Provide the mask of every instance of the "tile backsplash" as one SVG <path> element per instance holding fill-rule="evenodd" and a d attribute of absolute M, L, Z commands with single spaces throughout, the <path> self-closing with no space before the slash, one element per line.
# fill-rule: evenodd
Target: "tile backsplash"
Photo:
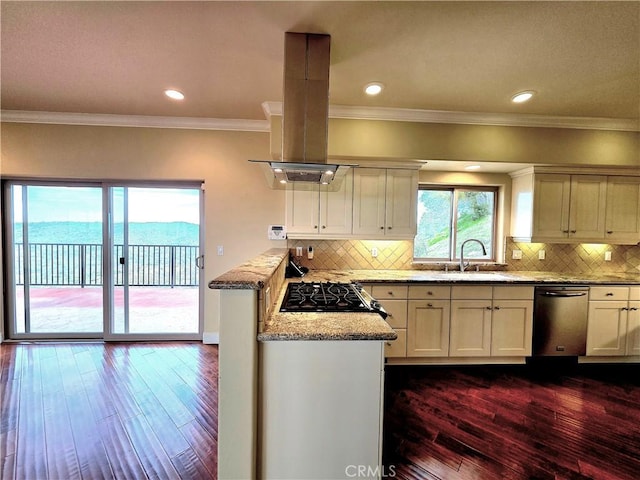
<path fill-rule="evenodd" d="M 640 274 L 640 246 L 603 245 L 599 244 L 557 244 L 519 243 L 508 237 L 505 246 L 505 269 L 509 271 L 543 271 L 563 273 L 635 273 Z M 302 265 L 314 270 L 335 269 L 345 270 L 366 269 L 417 269 L 426 267 L 413 265 L 413 242 L 409 241 L 326 240 L 288 240 L 288 247 L 295 253 L 295 247 L 302 247 L 303 256 L 297 258 Z M 523 256 L 520 260 L 512 260 L 513 250 L 520 250 Z M 314 257 L 311 261 L 307 259 L 307 249 L 310 245 L 314 251 Z M 540 250 L 545 250 L 545 260 L 539 260 L 538 254 Z M 611 252 L 611 261 L 604 261 L 606 251 Z M 372 249 L 377 249 L 377 257 L 372 256 Z M 433 265 L 433 269 L 441 269 L 442 265 Z"/>

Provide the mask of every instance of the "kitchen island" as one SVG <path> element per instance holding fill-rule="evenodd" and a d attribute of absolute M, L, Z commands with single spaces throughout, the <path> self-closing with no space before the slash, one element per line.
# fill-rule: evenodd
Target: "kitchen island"
<path fill-rule="evenodd" d="M 375 313 L 294 313 L 277 311 L 289 280 L 284 278 L 288 248 L 269 251 L 211 281 L 209 287 L 221 290 L 219 405 L 219 478 L 346 478 L 361 465 L 375 477 L 379 472 L 380 435 L 382 403 L 384 348 L 388 350 L 405 342 L 402 363 L 411 363 L 406 342 L 407 326 L 393 326 L 393 316 L 388 323 Z M 627 289 L 628 300 L 624 309 L 629 312 L 635 307 L 640 275 L 623 273 L 592 276 L 537 272 L 449 272 L 422 270 L 311 271 L 303 280 L 317 282 L 363 282 L 381 301 L 389 293 L 389 305 L 399 305 L 407 311 L 412 291 L 426 298 L 413 306 L 450 308 L 453 302 L 468 307 L 471 300 L 456 300 L 454 292 L 480 293 L 490 299 L 494 325 L 505 325 L 504 330 L 488 348 L 476 350 L 464 347 L 465 340 L 486 339 L 492 324 L 482 320 L 479 335 L 450 333 L 454 350 L 452 357 L 432 347 L 430 333 L 427 344 L 415 345 L 420 364 L 433 355 L 429 363 L 502 363 L 523 362 L 530 353 L 530 298 L 523 298 L 538 284 L 572 284 L 610 286 L 617 292 Z M 636 328 L 629 314 L 629 343 L 640 341 L 640 325 Z M 504 311 L 520 312 L 522 323 L 511 326 Z M 439 335 L 449 343 L 449 330 L 439 329 Z M 407 293 L 399 299 L 392 297 L 397 291 L 394 286 Z M 516 303 L 509 297 L 508 292 L 518 292 Z M 513 345 L 512 338 L 520 339 L 522 345 Z M 472 317 L 460 325 L 473 325 Z M 449 320 L 448 309 L 441 318 Z"/>

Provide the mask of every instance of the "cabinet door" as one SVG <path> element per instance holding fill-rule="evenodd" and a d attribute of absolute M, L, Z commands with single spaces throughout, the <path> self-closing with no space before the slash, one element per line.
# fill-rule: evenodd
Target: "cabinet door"
<path fill-rule="evenodd" d="M 383 300 L 379 302 L 388 314 L 386 319 L 387 323 L 394 329 L 400 328 L 404 329 L 407 328 L 407 300 Z"/>
<path fill-rule="evenodd" d="M 589 304 L 587 338 L 586 355 L 617 356 L 626 354 L 627 316 L 628 303 L 625 301 L 590 301 Z"/>
<path fill-rule="evenodd" d="M 534 194 L 533 223 L 533 236 L 552 238 L 567 238 L 569 227 L 570 175 L 543 174 L 535 175 Z"/>
<path fill-rule="evenodd" d="M 501 300 L 499 301 L 494 301 L 491 323 L 491 356 L 530 356 L 532 352 L 533 301 L 507 300 Z"/>
<path fill-rule="evenodd" d="M 396 329 L 397 339 L 392 341 L 387 341 L 385 344 L 384 353 L 386 358 L 405 358 L 407 355 L 407 329 Z"/>
<path fill-rule="evenodd" d="M 492 309 L 491 300 L 451 300 L 451 307 L 450 334 L 450 344 L 449 355 L 453 357 L 489 356 L 491 352 L 491 317 Z"/>
<path fill-rule="evenodd" d="M 286 196 L 286 222 L 287 232 L 291 234 L 317 234 L 319 225 L 319 185 L 314 185 L 294 182 L 293 184 L 287 185 Z"/>
<path fill-rule="evenodd" d="M 571 188 L 569 214 L 569 236 L 572 238 L 604 238 L 605 219 L 606 207 L 605 203 L 606 199 L 606 191 L 607 187 L 606 176 L 590 175 L 571 175 Z"/>
<path fill-rule="evenodd" d="M 383 235 L 385 228 L 385 199 L 386 171 L 383 169 L 358 168 L 354 170 L 353 197 L 353 233 L 357 235 L 374 235 L 378 236 Z"/>
<path fill-rule="evenodd" d="M 386 186 L 386 218 L 385 216 L 386 235 L 415 235 L 417 232 L 417 205 L 418 175 L 417 171 L 409 170 L 397 170 L 387 169 Z"/>
<path fill-rule="evenodd" d="M 450 301 L 445 300 L 421 301 L 413 300 L 408 302 L 407 335 L 407 357 L 448 357 L 449 349 Z"/>
<path fill-rule="evenodd" d="M 640 355 L 640 302 L 633 301 L 635 302 L 629 302 L 627 332 L 627 355 Z"/>
<path fill-rule="evenodd" d="M 328 190 L 329 186 L 320 186 L 320 211 L 319 234 L 351 234 L 352 229 L 353 197 L 353 173 L 351 169 L 343 179 L 339 190 L 335 191 Z"/>
<path fill-rule="evenodd" d="M 606 215 L 605 227 L 606 237 L 607 241 L 615 241 L 634 244 L 640 242 L 640 177 L 609 176 L 607 182 Z"/>

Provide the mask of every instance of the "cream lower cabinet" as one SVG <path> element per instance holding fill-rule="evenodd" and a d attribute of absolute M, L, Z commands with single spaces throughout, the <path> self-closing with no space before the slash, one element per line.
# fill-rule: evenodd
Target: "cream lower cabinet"
<path fill-rule="evenodd" d="M 445 357 L 449 355 L 450 310 L 450 300 L 409 300 L 408 305 L 407 328 L 407 357 Z"/>
<path fill-rule="evenodd" d="M 533 287 L 523 286 L 453 286 L 451 295 L 450 356 L 460 357 L 481 356 L 509 356 L 518 357 L 531 355 L 533 312 Z"/>
<path fill-rule="evenodd" d="M 397 340 L 386 342 L 385 347 L 385 357 L 390 358 L 402 358 L 407 356 L 407 306 L 408 286 L 400 284 L 386 284 L 384 285 L 377 285 L 369 287 L 372 296 L 377 299 L 388 314 L 386 321 L 396 332 L 398 336 Z"/>
<path fill-rule="evenodd" d="M 615 356 L 640 355 L 640 287 L 612 286 L 614 287 L 591 287 L 590 292 L 590 297 L 588 315 L 586 356 Z"/>

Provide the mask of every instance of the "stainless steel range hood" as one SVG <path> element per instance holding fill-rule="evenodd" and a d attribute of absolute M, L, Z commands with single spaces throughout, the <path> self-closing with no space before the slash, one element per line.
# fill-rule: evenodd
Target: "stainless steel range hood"
<path fill-rule="evenodd" d="M 289 182 L 302 182 L 316 184 L 331 184 L 334 189 L 338 187 L 341 179 L 352 165 L 327 163 L 328 109 L 329 103 L 330 35 L 321 34 L 297 33 L 286 32 L 285 37 L 283 106 L 282 115 L 282 154 L 281 161 L 269 161 L 249 160 L 262 164 L 269 184 L 272 188 L 285 188 Z"/>

